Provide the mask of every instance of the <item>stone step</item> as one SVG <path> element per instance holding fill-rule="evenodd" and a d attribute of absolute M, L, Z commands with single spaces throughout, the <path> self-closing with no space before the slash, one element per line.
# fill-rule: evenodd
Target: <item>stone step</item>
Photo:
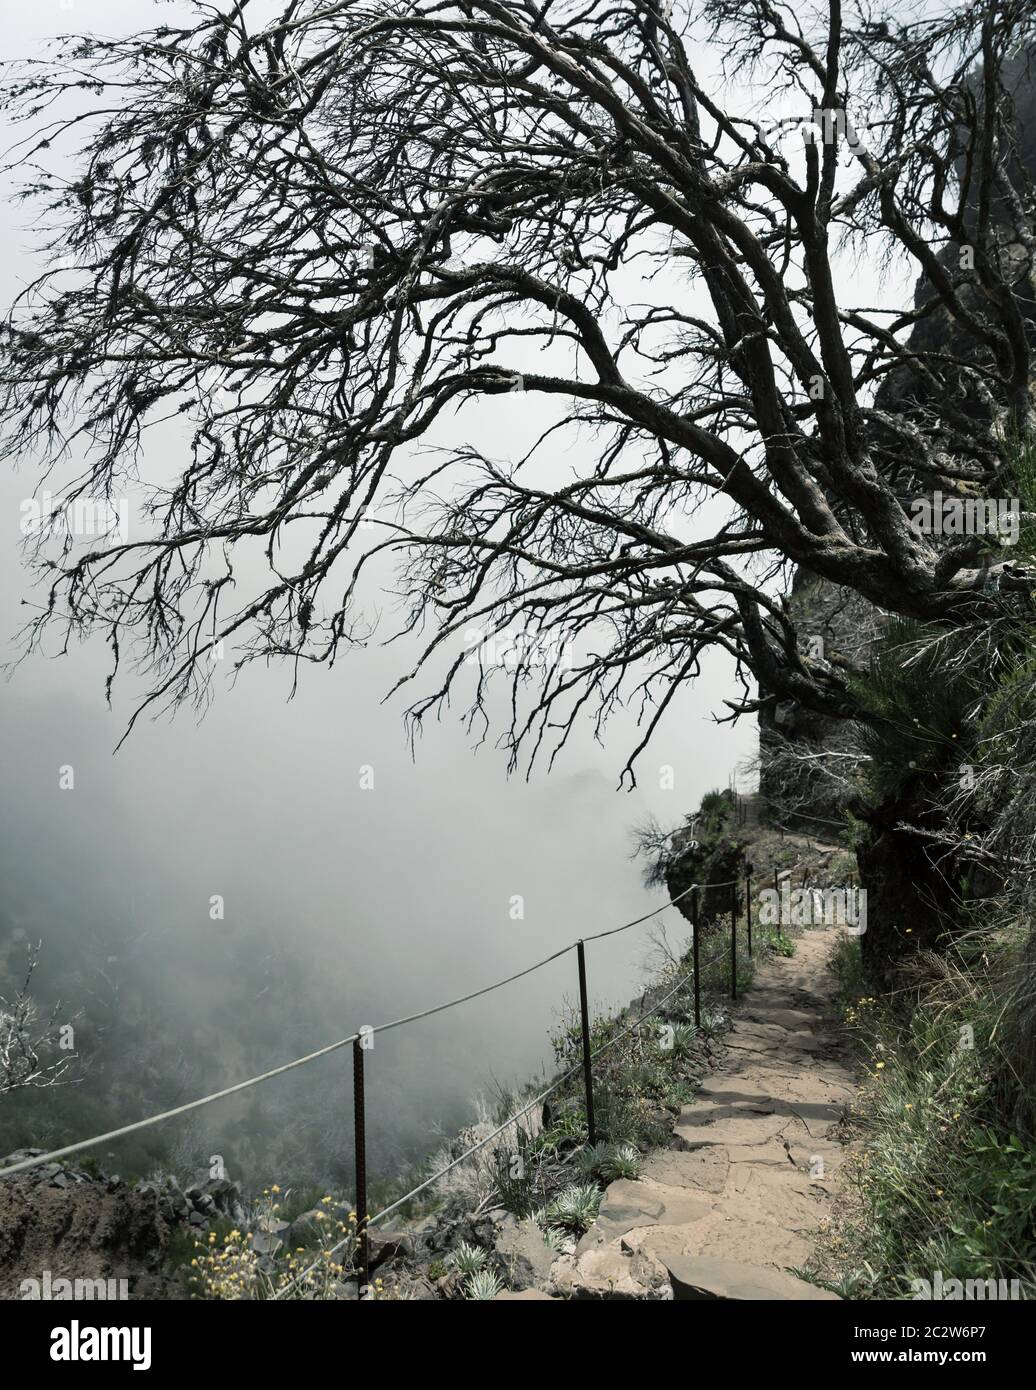
<path fill-rule="evenodd" d="M 636 1229 L 623 1238 L 622 1244 L 636 1254 L 664 1267 L 672 1258 L 687 1256 L 733 1260 L 776 1270 L 805 1265 L 813 1252 L 813 1243 L 807 1232 L 786 1229 L 775 1212 L 758 1208 L 749 1209 L 746 1203 L 731 1203 L 712 1212 L 693 1225 Z"/>
<path fill-rule="evenodd" d="M 676 1255 L 662 1260 L 669 1273 L 674 1300 L 722 1299 L 744 1301 L 802 1300 L 813 1301 L 840 1301 L 838 1295 L 781 1271 L 737 1261 L 704 1256 Z"/>
<path fill-rule="evenodd" d="M 726 1185 L 730 1168 L 729 1158 L 724 1148 L 703 1148 L 693 1151 L 659 1151 L 646 1158 L 642 1169 L 644 1177 L 671 1187 L 681 1187 L 709 1194 L 720 1194 Z"/>
<path fill-rule="evenodd" d="M 673 1147 L 690 1150 L 706 1146 L 751 1146 L 765 1144 L 794 1123 L 793 1117 L 776 1114 L 755 1114 L 747 1112 L 726 1113 L 710 1121 L 709 1115 L 699 1107 L 691 1106 L 684 1109 L 674 1130 L 672 1141 Z"/>
<path fill-rule="evenodd" d="M 605 1193 L 597 1219 L 581 1239 L 576 1253 L 615 1241 L 637 1227 L 691 1224 L 709 1214 L 713 1203 L 703 1194 L 692 1194 L 686 1187 L 664 1185 L 649 1179 L 634 1180 L 618 1180 L 611 1183 Z"/>

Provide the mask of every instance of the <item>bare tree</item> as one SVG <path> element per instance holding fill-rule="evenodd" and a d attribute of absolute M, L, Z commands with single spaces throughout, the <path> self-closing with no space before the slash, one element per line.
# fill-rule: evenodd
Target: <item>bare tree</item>
<path fill-rule="evenodd" d="M 26 974 L 18 993 L 10 999 L 0 995 L 0 1096 L 24 1088 L 46 1088 L 62 1083 L 76 1054 L 66 1051 L 55 1060 L 48 1060 L 60 1047 L 57 1023 L 60 1005 L 56 1005 L 48 1017 L 41 1017 L 37 1004 L 31 996 L 32 977 L 38 962 L 41 943 L 29 948 Z"/>
<path fill-rule="evenodd" d="M 30 650 L 48 630 L 105 632 L 117 668 L 132 641 L 155 679 L 146 703 L 205 697 L 217 643 L 231 645 L 237 664 L 273 657 L 331 663 L 342 646 L 365 637 L 361 581 L 382 554 L 396 557 L 407 630 L 431 626 L 417 669 L 431 678 L 410 709 L 418 722 L 471 675 L 469 716 L 483 718 L 486 683 L 500 663 L 464 649 L 465 633 L 522 633 L 509 662 L 512 755 L 555 753 L 578 718 L 637 701 L 644 730 L 626 773 L 708 647 L 728 652 L 739 674 L 730 719 L 788 699 L 832 718 L 865 718 L 842 669 L 805 654 L 779 587 L 790 563 L 850 589 L 883 610 L 950 627 L 991 620 L 1028 601 L 1030 575 L 1004 563 L 996 537 L 968 536 L 946 545 L 912 527 L 909 505 L 919 494 L 986 495 L 1009 486 L 1012 447 L 1029 429 L 1030 190 L 1020 169 L 1005 66 L 1032 39 L 1033 4 L 983 0 L 926 16 L 863 3 L 810 8 L 761 0 L 547 0 L 287 0 L 276 20 L 255 20 L 251 1 L 198 6 L 198 23 L 119 39 L 75 38 L 9 74 L 6 108 L 26 129 L 14 152 L 57 259 L 20 298 L 5 334 L 8 453 L 86 459 L 57 509 L 132 489 L 149 427 L 186 424 L 183 469 L 151 490 L 144 534 L 84 545 L 37 536 L 49 592 L 28 633 Z M 442 421 L 515 390 L 541 398 L 550 420 L 533 451 L 514 465 L 488 457 Z M 901 313 L 842 300 L 839 253 L 896 259 L 931 291 Z M 910 410 L 882 406 L 881 386 L 909 383 Z M 593 454 L 585 469 L 569 467 L 562 450 L 577 437 Z M 765 83 L 761 106 L 736 97 L 753 73 Z M 71 143 L 76 174 L 44 166 Z M 729 82 L 697 75 L 719 53 Z"/>

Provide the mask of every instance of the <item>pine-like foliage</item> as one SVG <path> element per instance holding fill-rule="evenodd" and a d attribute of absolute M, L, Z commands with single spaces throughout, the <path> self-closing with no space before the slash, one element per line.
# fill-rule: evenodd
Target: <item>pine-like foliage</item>
<path fill-rule="evenodd" d="M 983 693 L 975 668 L 961 659 L 958 636 L 940 632 L 910 619 L 890 618 L 871 648 L 868 671 L 853 678 L 854 692 L 873 718 L 860 728 L 860 748 L 867 758 L 867 778 L 871 794 L 878 799 L 894 798 L 920 773 L 948 767 L 966 744 L 969 724 L 981 708 Z"/>

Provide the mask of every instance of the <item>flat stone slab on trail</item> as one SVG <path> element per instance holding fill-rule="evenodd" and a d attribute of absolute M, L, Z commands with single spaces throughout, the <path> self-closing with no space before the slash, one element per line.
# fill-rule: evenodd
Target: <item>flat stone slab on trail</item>
<path fill-rule="evenodd" d="M 681 1112 L 680 1121 L 675 1128 L 672 1140 L 674 1147 L 691 1150 L 705 1146 L 748 1146 L 765 1143 L 786 1129 L 791 1117 L 774 1114 L 727 1113 L 713 1120 L 708 1111 L 692 1106 Z"/>
<path fill-rule="evenodd" d="M 820 1053 L 824 1047 L 824 1041 L 805 1031 L 790 1031 L 775 1023 L 751 1022 L 737 1028 L 733 1037 L 727 1042 L 727 1046 L 738 1051 L 765 1053 L 777 1053 L 785 1058 L 796 1053 Z"/>
<path fill-rule="evenodd" d="M 718 1207 L 694 1225 L 641 1228 L 626 1235 L 622 1243 L 626 1249 L 664 1265 L 673 1256 L 708 1256 L 784 1269 L 790 1266 L 801 1267 L 809 1258 L 814 1245 L 808 1235 L 786 1229 L 776 1212 L 753 1206 L 747 1202 Z"/>
<path fill-rule="evenodd" d="M 694 1106 L 710 1102 L 717 1106 L 735 1107 L 759 1113 L 771 1113 L 774 1108 L 773 1098 L 766 1089 L 753 1081 L 747 1082 L 743 1079 L 724 1076 L 711 1077 L 703 1081 L 696 1095 Z"/>
<path fill-rule="evenodd" d="M 837 1295 L 782 1272 L 738 1262 L 707 1257 L 675 1256 L 666 1261 L 675 1301 L 703 1299 L 764 1300 L 824 1300 L 839 1301 Z"/>
<path fill-rule="evenodd" d="M 708 1215 L 712 1208 L 711 1201 L 699 1194 L 693 1194 L 684 1186 L 663 1186 L 652 1180 L 619 1180 L 610 1184 L 605 1194 L 597 1220 L 577 1246 L 577 1252 L 616 1240 L 635 1228 L 691 1224 Z"/>
<path fill-rule="evenodd" d="M 668 1186 L 692 1188 L 704 1193 L 721 1193 L 726 1186 L 730 1168 L 730 1158 L 724 1149 L 701 1148 L 691 1152 L 659 1151 L 648 1156 L 643 1165 L 642 1171 L 644 1178 L 656 1181 Z"/>
<path fill-rule="evenodd" d="M 806 1011 L 783 1007 L 775 1004 L 767 1007 L 760 1003 L 753 1004 L 751 1000 L 739 1013 L 738 1018 L 751 1023 L 761 1023 L 775 1025 L 793 1031 L 798 1031 L 811 1025 L 815 1020 L 815 1016 Z"/>
<path fill-rule="evenodd" d="M 606 1245 L 571 1256 L 562 1256 L 555 1263 L 551 1278 L 551 1290 L 562 1297 L 580 1300 L 647 1300 L 672 1301 L 673 1294 L 665 1268 L 650 1255 L 622 1250 L 618 1245 Z"/>

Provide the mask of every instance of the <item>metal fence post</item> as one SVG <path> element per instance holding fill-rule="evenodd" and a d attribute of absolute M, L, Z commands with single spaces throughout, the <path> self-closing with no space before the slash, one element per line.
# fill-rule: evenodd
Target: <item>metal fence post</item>
<path fill-rule="evenodd" d="M 577 953 L 580 999 L 584 1081 L 589 1144 L 593 1145 L 597 1143 L 595 1122 L 591 1056 L 588 1005 L 586 978 L 584 942 L 580 940 L 577 944 Z"/>
<path fill-rule="evenodd" d="M 369 1283 L 369 1246 L 367 1224 L 368 1213 L 367 1202 L 365 1134 L 364 1065 L 362 1038 L 356 1038 L 353 1043 L 354 1119 L 356 1185 L 357 1251 L 358 1277 L 358 1298 L 362 1300 Z"/>
<path fill-rule="evenodd" d="M 776 895 L 778 914 L 778 920 L 777 924 L 778 930 L 778 935 L 780 935 L 782 928 L 782 913 L 780 892 L 777 867 L 774 867 L 773 874 L 774 890 Z"/>
<path fill-rule="evenodd" d="M 751 897 L 751 886 L 752 874 L 750 870 L 746 873 L 745 883 L 746 901 L 747 942 L 749 957 L 753 955 L 752 934 Z"/>
<path fill-rule="evenodd" d="M 692 948 L 693 952 L 694 996 L 694 1020 L 696 1029 L 700 1029 L 701 1021 L 700 994 L 700 969 L 698 903 L 698 891 L 696 886 L 691 889 Z"/>
<path fill-rule="evenodd" d="M 737 998 L 737 982 L 736 978 L 737 960 L 736 920 L 737 912 L 737 884 L 736 879 L 730 884 L 731 947 L 731 997 L 735 1002 Z"/>

